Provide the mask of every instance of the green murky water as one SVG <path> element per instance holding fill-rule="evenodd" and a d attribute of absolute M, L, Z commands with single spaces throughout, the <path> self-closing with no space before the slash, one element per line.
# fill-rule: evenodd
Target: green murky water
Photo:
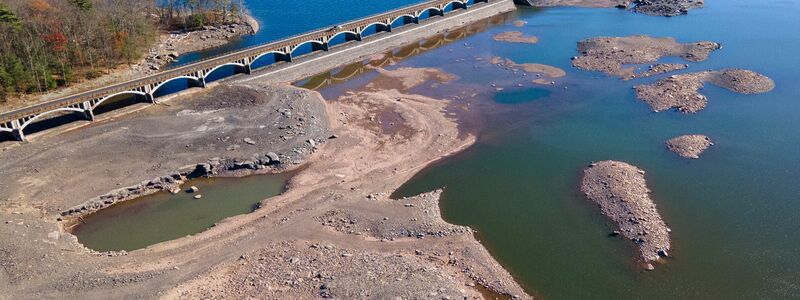
<path fill-rule="evenodd" d="M 165 191 L 115 205 L 98 213 L 85 218 L 85 223 L 76 227 L 74 233 L 85 246 L 98 251 L 117 250 L 129 251 L 146 247 L 153 244 L 201 232 L 223 219 L 232 216 L 252 212 L 261 200 L 280 194 L 284 191 L 291 174 L 278 174 L 274 175 L 257 175 L 240 178 L 217 178 L 193 180 L 182 186 L 186 188 L 193 186 L 199 187 L 199 191 L 195 193 L 182 192 L 174 195 Z M 201 199 L 193 199 L 197 194 L 202 195 Z"/>

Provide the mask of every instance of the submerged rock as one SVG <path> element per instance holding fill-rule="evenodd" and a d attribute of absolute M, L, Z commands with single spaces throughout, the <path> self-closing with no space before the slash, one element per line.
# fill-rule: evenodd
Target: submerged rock
<path fill-rule="evenodd" d="M 584 172 L 581 189 L 588 199 L 598 204 L 603 214 L 616 223 L 622 236 L 630 240 L 639 248 L 642 259 L 646 262 L 658 260 L 660 251 L 668 251 L 670 247 L 670 238 L 668 228 L 658 212 L 654 203 L 649 196 L 650 191 L 647 187 L 643 170 L 627 163 L 615 161 L 603 161 L 590 165 Z"/>

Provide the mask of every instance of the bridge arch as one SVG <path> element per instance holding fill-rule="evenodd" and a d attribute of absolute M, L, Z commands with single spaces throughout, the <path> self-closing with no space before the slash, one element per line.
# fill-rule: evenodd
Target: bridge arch
<path fill-rule="evenodd" d="M 207 72 L 205 73 L 204 78 L 204 79 L 208 79 L 211 74 L 215 71 L 220 69 L 224 67 L 231 66 L 237 67 L 239 68 L 243 68 L 247 67 L 247 65 L 239 63 L 233 62 L 229 63 L 227 63 L 219 65 L 211 69 Z"/>
<path fill-rule="evenodd" d="M 444 15 L 444 11 L 439 9 L 438 7 L 429 7 L 418 11 L 417 18 L 423 19 L 422 18 L 422 17 L 424 13 L 428 13 L 427 19 L 435 15 L 439 15 L 442 16 Z"/>
<path fill-rule="evenodd" d="M 405 18 L 416 19 L 417 17 L 417 16 L 410 14 L 403 14 L 405 15 L 400 15 L 393 19 L 392 22 L 389 22 L 389 25 L 391 25 L 398 20 Z M 408 23 L 404 23 L 402 24 L 406 24 Z"/>
<path fill-rule="evenodd" d="M 289 55 L 294 56 L 296 51 L 306 44 L 310 44 L 312 45 L 312 49 L 309 53 L 319 50 L 325 49 L 327 46 L 327 44 L 323 42 L 316 40 L 309 40 L 293 46 L 289 52 Z"/>
<path fill-rule="evenodd" d="M 454 0 L 444 5 L 442 11 L 447 11 L 447 7 L 451 5 L 451 9 L 454 10 L 461 8 L 462 9 L 467 9 L 468 7 L 467 1 L 462 1 Z"/>
<path fill-rule="evenodd" d="M 172 78 L 165 81 L 157 85 L 152 89 L 151 94 L 155 95 L 158 90 L 159 89 L 166 84 L 173 81 L 180 79 L 187 79 L 191 81 L 195 81 L 196 82 L 201 80 L 202 79 L 197 77 L 191 76 L 179 76 Z"/>
<path fill-rule="evenodd" d="M 44 116 L 60 112 L 72 112 L 83 113 L 86 111 L 85 110 L 78 108 L 74 108 L 68 107 L 70 108 L 59 108 L 42 113 L 35 116 L 21 124 L 19 130 L 22 131 L 29 125 L 36 122 L 38 120 Z"/>
<path fill-rule="evenodd" d="M 382 22 L 374 22 L 363 27 L 363 29 L 358 33 L 363 36 L 371 26 L 375 26 L 375 33 L 382 31 L 390 31 L 391 25 L 391 23 L 387 24 Z"/>
<path fill-rule="evenodd" d="M 289 56 L 289 53 L 287 53 L 280 51 L 270 51 L 263 53 L 256 56 L 250 62 L 250 64 L 254 69 L 256 65 L 255 63 L 260 59 L 268 55 L 273 54 L 275 58 L 275 61 L 271 63 L 273 63 L 279 61 L 286 61 Z"/>
<path fill-rule="evenodd" d="M 92 105 L 90 109 L 93 110 L 99 106 L 106 101 L 113 98 L 117 96 L 129 94 L 135 95 L 146 96 L 147 94 L 143 92 L 137 91 L 122 91 L 124 92 L 120 92 L 103 97 L 102 99 Z"/>

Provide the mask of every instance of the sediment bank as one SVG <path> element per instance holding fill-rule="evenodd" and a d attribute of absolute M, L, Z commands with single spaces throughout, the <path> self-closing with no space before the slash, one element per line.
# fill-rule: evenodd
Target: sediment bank
<path fill-rule="evenodd" d="M 509 31 L 501 33 L 492 36 L 495 41 L 515 43 L 519 43 L 534 44 L 538 43 L 538 38 L 535 36 L 525 36 L 523 32 L 517 31 Z"/>
<path fill-rule="evenodd" d="M 610 235 L 621 235 L 632 242 L 639 250 L 641 257 L 645 263 L 655 261 L 662 257 L 667 256 L 670 249 L 670 231 L 662 219 L 649 195 L 650 191 L 647 186 L 643 170 L 627 163 L 615 161 L 604 161 L 595 163 L 585 169 L 581 185 L 581 190 L 588 199 L 596 203 L 603 214 L 616 224 L 618 229 L 613 231 Z M 649 270 L 652 265 L 646 266 Z"/>

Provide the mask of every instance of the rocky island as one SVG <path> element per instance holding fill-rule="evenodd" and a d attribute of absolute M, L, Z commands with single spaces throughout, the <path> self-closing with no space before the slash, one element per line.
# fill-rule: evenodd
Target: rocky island
<path fill-rule="evenodd" d="M 691 43 L 679 43 L 673 38 L 659 38 L 642 35 L 622 37 L 597 37 L 583 40 L 577 43 L 580 56 L 573 57 L 572 62 L 573 66 L 584 70 L 599 71 L 612 76 L 616 76 L 626 80 L 636 78 L 640 78 L 673 71 L 689 67 L 682 64 L 663 64 L 651 65 L 645 73 L 637 73 L 636 67 L 626 67 L 626 65 L 653 63 L 664 57 L 675 56 L 680 57 L 689 62 L 699 62 L 707 59 L 709 54 L 722 47 L 717 42 L 703 41 Z"/>
<path fill-rule="evenodd" d="M 665 143 L 668 149 L 682 157 L 696 159 L 711 146 L 714 145 L 710 138 L 704 135 L 692 134 L 694 135 L 683 135 L 667 140 Z"/>
<path fill-rule="evenodd" d="M 775 86 L 774 81 L 763 75 L 750 70 L 734 69 L 726 69 L 715 71 L 706 71 L 669 76 L 654 83 L 634 86 L 638 98 L 650 105 L 653 110 L 657 112 L 672 109 L 685 113 L 695 113 L 704 109 L 707 104 L 707 97 L 698 91 L 703 88 L 705 81 L 741 94 L 756 94 L 771 91 Z"/>
<path fill-rule="evenodd" d="M 604 161 L 591 164 L 584 172 L 581 186 L 581 190 L 587 198 L 598 205 L 602 213 L 612 221 L 618 229 L 614 230 L 610 235 L 621 235 L 632 242 L 638 248 L 642 260 L 647 263 L 659 260 L 659 258 L 667 256 L 670 249 L 670 230 L 662 219 L 649 195 L 650 191 L 647 186 L 643 170 L 627 163 L 616 161 Z M 647 268 L 652 270 L 652 265 L 648 264 Z"/>

